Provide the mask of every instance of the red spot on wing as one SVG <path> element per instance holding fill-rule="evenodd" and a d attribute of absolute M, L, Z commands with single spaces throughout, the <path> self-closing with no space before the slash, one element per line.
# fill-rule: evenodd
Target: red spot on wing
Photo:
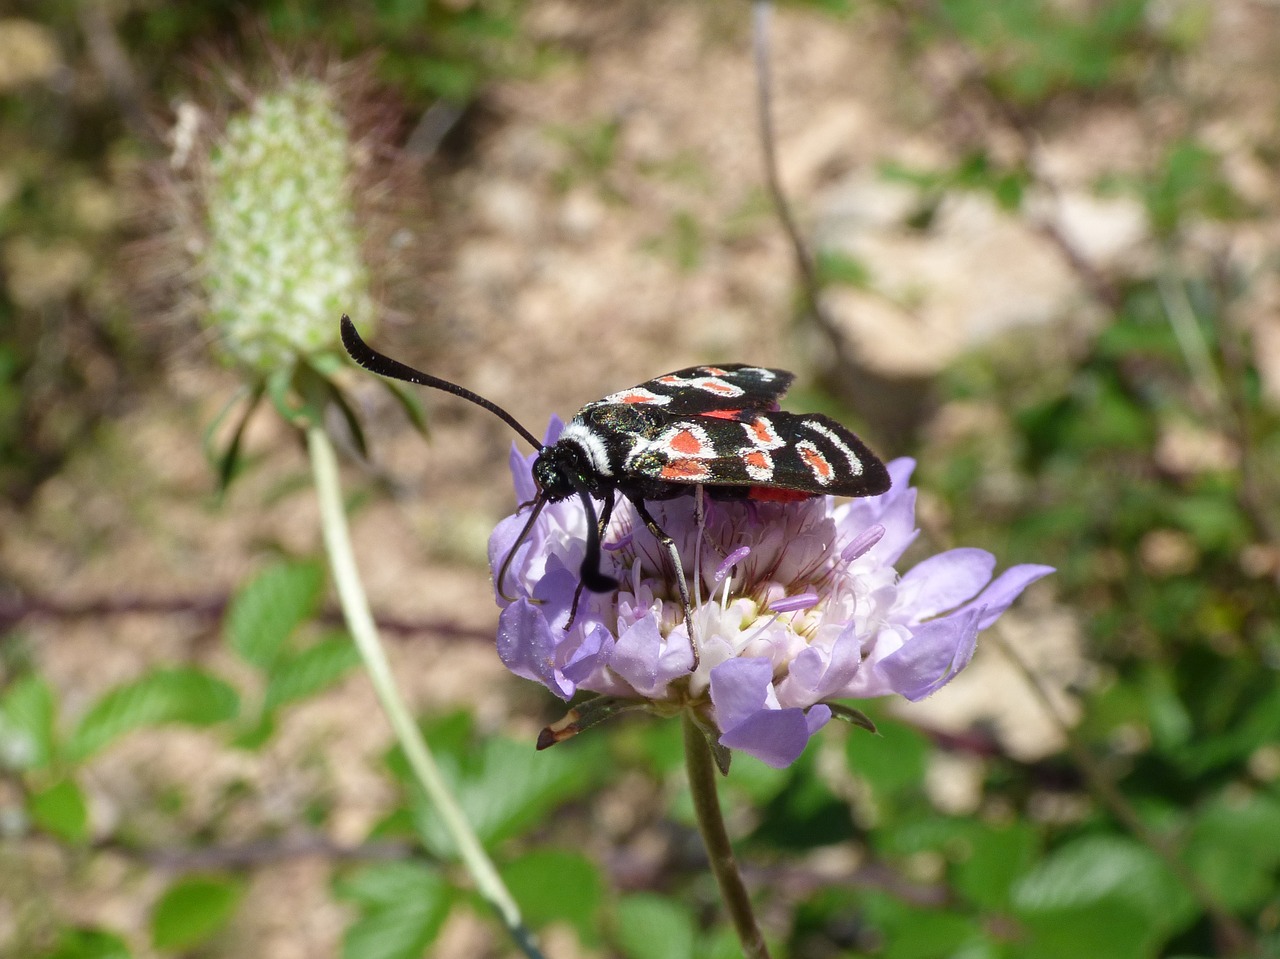
<path fill-rule="evenodd" d="M 732 385 L 716 379 L 711 378 L 696 384 L 701 388 L 710 392 L 726 394 L 735 396 L 741 393 L 740 389 Z"/>
<path fill-rule="evenodd" d="M 753 486 L 749 488 L 748 498 L 756 501 L 779 502 L 796 502 L 808 499 L 815 495 L 803 491 L 764 486 Z"/>
<path fill-rule="evenodd" d="M 705 366 L 700 368 L 705 374 L 713 376 L 723 376 L 728 375 L 728 371 L 722 369 L 717 367 Z"/>
<path fill-rule="evenodd" d="M 749 427 L 751 433 L 756 442 L 763 446 L 768 446 L 777 442 L 777 437 L 773 430 L 771 423 L 767 420 L 763 418 L 757 417 Z"/>
<path fill-rule="evenodd" d="M 674 435 L 669 442 L 669 448 L 674 452 L 691 456 L 704 452 L 704 443 L 690 430 L 681 430 Z"/>
<path fill-rule="evenodd" d="M 745 454 L 742 458 L 742 462 L 751 467 L 762 470 L 771 469 L 773 465 L 767 454 L 759 450 L 754 450 Z"/>
<path fill-rule="evenodd" d="M 654 397 L 650 394 L 644 393 L 632 392 L 621 395 L 617 398 L 617 402 L 625 404 L 648 404 L 654 402 Z"/>
<path fill-rule="evenodd" d="M 684 458 L 679 458 L 671 460 L 663 466 L 660 475 L 662 479 L 679 480 L 700 479 L 709 476 L 709 471 L 705 464 L 697 460 Z"/>
<path fill-rule="evenodd" d="M 743 411 L 742 409 L 730 409 L 728 410 L 713 410 L 698 414 L 700 416 L 723 419 L 735 420 L 740 418 Z"/>

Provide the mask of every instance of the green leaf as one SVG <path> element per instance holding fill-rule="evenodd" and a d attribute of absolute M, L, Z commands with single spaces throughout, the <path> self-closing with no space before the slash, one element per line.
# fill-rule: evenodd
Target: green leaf
<path fill-rule="evenodd" d="M 43 954 L 42 959 L 132 959 L 132 954 L 124 940 L 113 934 L 96 929 L 79 928 L 64 930 L 57 947 L 52 952 Z"/>
<path fill-rule="evenodd" d="M 54 750 L 55 702 L 51 688 L 37 676 L 29 675 L 15 681 L 0 702 L 0 768 L 17 769 L 38 769 L 50 763 Z"/>
<path fill-rule="evenodd" d="M 905 789 L 918 789 L 923 780 L 930 746 L 923 735 L 906 724 L 891 720 L 881 720 L 877 725 L 877 736 L 851 735 L 847 737 L 846 753 L 851 771 L 868 782 L 879 799 L 886 800 Z"/>
<path fill-rule="evenodd" d="M 625 897 L 618 903 L 616 936 L 619 948 L 627 959 L 691 959 L 695 954 L 695 927 L 693 915 L 686 905 L 656 895 L 640 894 Z"/>
<path fill-rule="evenodd" d="M 1228 909 L 1235 911 L 1257 908 L 1275 892 L 1275 872 L 1280 866 L 1280 801 L 1267 795 L 1239 796 L 1223 793 L 1197 815 L 1188 838 L 1185 854 L 1188 864 Z"/>
<path fill-rule="evenodd" d="M 306 698 L 319 692 L 339 680 L 361 660 L 352 640 L 343 633 L 323 640 L 296 654 L 285 654 L 270 669 L 264 699 L 264 711 L 271 711 L 284 704 Z"/>
<path fill-rule="evenodd" d="M 190 877 L 178 881 L 165 892 L 153 909 L 151 923 L 152 940 L 158 950 L 186 950 L 207 940 L 222 928 L 232 916 L 244 890 L 239 882 L 230 879 L 207 877 Z"/>
<path fill-rule="evenodd" d="M 480 760 L 477 770 L 454 784 L 455 792 L 477 835 L 489 845 L 517 834 L 528 826 L 541 820 L 550 809 L 585 790 L 593 783 L 603 764 L 590 758 L 591 754 L 602 755 L 602 747 L 583 742 L 576 748 L 536 752 L 531 745 L 502 739 L 491 739 L 480 746 Z M 442 855 L 451 855 L 454 848 L 452 840 L 441 824 L 432 805 L 422 798 L 416 809 L 421 835 L 428 847 Z"/>
<path fill-rule="evenodd" d="M 554 850 L 539 850 L 520 857 L 503 868 L 502 876 L 513 897 L 520 905 L 526 922 L 535 929 L 554 921 L 566 922 L 574 926 L 582 943 L 589 946 L 598 945 L 598 929 L 597 914 L 603 900 L 603 883 L 598 869 L 590 860 L 578 853 Z"/>
<path fill-rule="evenodd" d="M 339 881 L 335 889 L 336 896 L 354 902 L 362 914 L 345 932 L 342 956 L 346 959 L 419 959 L 425 949 L 435 938 L 448 912 L 450 903 L 445 884 L 433 871 L 415 863 L 389 863 L 369 867 Z"/>
<path fill-rule="evenodd" d="M 240 590 L 232 602 L 225 621 L 226 636 L 232 647 L 248 662 L 262 669 L 268 669 L 280 654 L 291 634 L 316 611 L 322 594 L 324 579 L 322 567 L 312 562 L 279 563 L 265 569 Z"/>
<path fill-rule="evenodd" d="M 64 840 L 74 843 L 82 842 L 88 835 L 88 808 L 82 792 L 73 779 L 63 779 L 51 786 L 33 794 L 28 803 L 28 810 L 34 822 L 42 828 Z"/>
<path fill-rule="evenodd" d="M 198 726 L 206 726 L 232 719 L 238 714 L 239 698 L 235 690 L 222 680 L 193 667 L 153 671 L 132 682 L 108 692 L 85 715 L 70 740 L 67 751 L 75 759 L 86 758 L 120 736 L 141 727 L 170 723 L 183 723 Z"/>
<path fill-rule="evenodd" d="M 978 821 L 969 821 L 966 833 L 953 844 L 961 847 L 953 872 L 953 881 L 955 889 L 983 909 L 991 912 L 1008 910 L 1012 886 L 1033 864 L 1038 844 L 1036 829 L 1025 823 L 1017 822 L 999 827 Z"/>
<path fill-rule="evenodd" d="M 1113 836 L 1088 836 L 1071 842 L 1051 854 L 1014 886 L 1012 900 L 1015 913 L 1034 938 L 1029 953 L 1049 959 L 1077 959 L 1082 955 L 1104 959 L 1121 959 L 1148 954 L 1171 932 L 1185 924 L 1195 911 L 1191 899 L 1155 854 L 1134 840 Z"/>

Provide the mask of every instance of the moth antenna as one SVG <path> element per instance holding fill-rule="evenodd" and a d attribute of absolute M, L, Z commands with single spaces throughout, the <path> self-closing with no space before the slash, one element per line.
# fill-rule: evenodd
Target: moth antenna
<path fill-rule="evenodd" d="M 531 514 L 507 554 L 499 571 L 495 586 L 500 597 L 508 602 L 514 602 L 516 597 L 507 595 L 505 588 L 505 580 L 511 564 L 518 549 L 532 529 L 537 518 L 547 501 L 545 497 L 540 497 L 534 501 Z"/>
<path fill-rule="evenodd" d="M 541 449 L 544 444 L 510 414 L 495 403 L 466 388 L 416 369 L 377 352 L 361 339 L 349 317 L 344 314 L 341 320 L 341 338 L 345 349 L 357 364 L 373 373 L 386 377 L 439 390 L 457 396 L 489 411 L 500 418 L 510 426 L 536 449 Z"/>

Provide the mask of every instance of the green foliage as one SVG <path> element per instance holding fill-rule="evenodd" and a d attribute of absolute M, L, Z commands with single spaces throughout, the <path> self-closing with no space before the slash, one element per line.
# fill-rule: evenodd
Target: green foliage
<path fill-rule="evenodd" d="M 421 865 L 406 862 L 385 864 L 367 867 L 339 880 L 335 888 L 337 897 L 352 903 L 359 916 L 347 930 L 343 942 L 343 959 L 417 959 L 435 938 L 448 912 L 450 899 L 445 883 L 435 872 Z"/>
<path fill-rule="evenodd" d="M 63 779 L 33 794 L 28 801 L 28 811 L 37 826 L 70 843 L 84 842 L 88 832 L 88 809 L 83 793 L 73 780 Z"/>
<path fill-rule="evenodd" d="M 605 896 L 605 885 L 599 869 L 583 855 L 575 852 L 546 849 L 527 853 L 509 862 L 502 870 L 503 880 L 522 909 L 527 924 L 535 929 L 552 922 L 564 922 L 573 926 L 581 942 L 590 946 L 596 945 L 599 939 L 598 918 Z"/>
<path fill-rule="evenodd" d="M 225 627 L 228 642 L 236 652 L 250 664 L 265 670 L 272 666 L 297 628 L 316 612 L 324 587 L 324 572 L 317 563 L 286 563 L 269 567 L 260 573 L 236 594 L 227 613 Z"/>
<path fill-rule="evenodd" d="M 208 726 L 235 718 L 239 710 L 239 695 L 232 686 L 210 674 L 194 668 L 154 669 L 135 680 L 108 692 L 86 713 L 71 736 L 66 748 L 70 757 L 76 760 L 86 759 L 122 735 L 143 727 L 172 723 Z"/>
<path fill-rule="evenodd" d="M 15 681 L 0 699 L 0 768 L 15 769 L 39 769 L 50 762 L 54 752 L 55 705 L 51 689 L 41 678 L 29 674 Z"/>
<path fill-rule="evenodd" d="M 225 926 L 232 916 L 244 890 L 242 884 L 233 879 L 208 877 L 187 877 L 170 886 L 157 902 L 152 912 L 151 933 L 153 943 L 157 949 L 184 951 L 205 942 Z"/>
<path fill-rule="evenodd" d="M 53 951 L 41 954 L 41 959 L 132 959 L 133 954 L 123 939 L 117 935 L 96 929 L 68 928 L 63 930 L 58 944 Z"/>
<path fill-rule="evenodd" d="M 692 912 L 683 904 L 660 896 L 636 894 L 621 898 L 617 906 L 615 937 L 622 954 L 629 959 L 695 959 L 696 932 Z"/>

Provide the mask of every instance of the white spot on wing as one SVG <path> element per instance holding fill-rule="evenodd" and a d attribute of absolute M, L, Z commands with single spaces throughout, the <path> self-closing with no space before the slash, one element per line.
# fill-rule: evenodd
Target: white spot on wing
<path fill-rule="evenodd" d="M 817 421 L 802 421 L 803 426 L 823 436 L 833 444 L 847 459 L 851 473 L 855 476 L 861 475 L 863 471 L 863 464 L 860 458 L 843 440 L 840 436 L 827 426 Z"/>

